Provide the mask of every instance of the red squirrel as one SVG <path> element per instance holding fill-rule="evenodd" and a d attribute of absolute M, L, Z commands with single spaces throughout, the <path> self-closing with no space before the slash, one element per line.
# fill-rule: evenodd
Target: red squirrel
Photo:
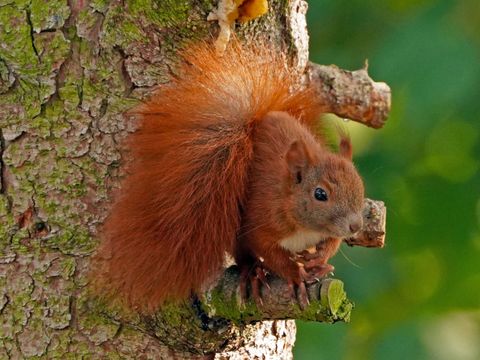
<path fill-rule="evenodd" d="M 134 111 L 142 116 L 139 129 L 129 137 L 126 144 L 133 159 L 102 230 L 102 242 L 97 256 L 105 261 L 107 266 L 102 275 L 103 287 L 135 308 L 154 311 L 166 302 L 182 300 L 205 289 L 220 272 L 226 252 L 232 254 L 245 274 L 260 263 L 263 268 L 304 289 L 304 283 L 333 269 L 326 261 L 336 253 L 342 239 L 356 233 L 362 225 L 363 184 L 351 161 L 351 145 L 346 137 L 342 138 L 339 153 L 334 153 L 311 132 L 314 123 L 323 108 L 312 88 L 298 86 L 299 78 L 272 49 L 243 47 L 234 41 L 222 56 L 217 55 L 212 45 L 205 44 L 197 45 L 184 52 L 184 62 L 170 82 Z M 295 255 L 316 244 L 319 253 L 311 259 Z M 258 289 L 254 287 L 254 295 L 258 295 Z"/>
<path fill-rule="evenodd" d="M 327 264 L 328 259 L 336 253 L 343 238 L 350 237 L 362 228 L 362 214 L 364 190 L 362 181 L 351 161 L 351 145 L 346 136 L 342 137 L 339 154 L 333 153 L 323 144 L 301 123 L 286 112 L 269 112 L 257 125 L 253 135 L 254 149 L 254 156 L 252 169 L 249 175 L 248 200 L 245 208 L 242 226 L 237 243 L 237 263 L 255 263 L 259 258 L 262 266 L 293 284 L 300 286 L 301 301 L 308 302 L 304 283 L 312 281 L 327 274 L 333 270 L 333 266 Z M 317 254 L 304 253 L 304 261 L 293 255 L 316 245 Z M 259 299 L 258 289 L 253 287 L 253 295 Z"/>

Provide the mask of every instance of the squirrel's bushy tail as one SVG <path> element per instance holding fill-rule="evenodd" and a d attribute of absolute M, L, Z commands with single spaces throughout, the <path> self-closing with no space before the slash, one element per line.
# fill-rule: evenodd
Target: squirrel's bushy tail
<path fill-rule="evenodd" d="M 185 299 L 192 291 L 197 292 L 219 272 L 226 252 L 232 252 L 240 222 L 240 209 L 246 198 L 248 173 L 253 151 L 252 132 L 256 121 L 261 120 L 268 111 L 286 111 L 300 119 L 310 119 L 319 112 L 311 90 L 291 91 L 298 83 L 297 77 L 289 72 L 282 58 L 267 48 L 245 48 L 234 42 L 222 57 L 217 55 L 211 45 L 205 44 L 194 46 L 184 53 L 184 63 L 170 83 L 151 96 L 150 100 L 135 110 L 142 118 L 139 130 L 131 135 L 127 143 L 133 160 L 102 231 L 102 242 L 98 257 L 107 262 L 106 272 L 102 276 L 104 285 L 131 306 L 153 311 L 166 301 Z"/>

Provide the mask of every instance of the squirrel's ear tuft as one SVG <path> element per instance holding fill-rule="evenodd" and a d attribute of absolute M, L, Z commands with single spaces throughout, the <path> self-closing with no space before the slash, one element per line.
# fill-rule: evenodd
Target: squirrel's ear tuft
<path fill-rule="evenodd" d="M 296 140 L 292 143 L 286 155 L 286 161 L 289 169 L 292 173 L 296 173 L 306 167 L 308 163 L 308 155 L 307 150 L 305 144 L 301 141 Z"/>
<path fill-rule="evenodd" d="M 349 136 L 343 133 L 340 138 L 339 149 L 339 154 L 344 157 L 350 160 L 352 160 L 353 151 L 352 148 L 352 144 Z"/>

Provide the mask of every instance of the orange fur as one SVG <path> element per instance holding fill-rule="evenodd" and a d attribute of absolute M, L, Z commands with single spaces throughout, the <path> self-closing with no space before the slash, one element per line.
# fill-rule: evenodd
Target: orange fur
<path fill-rule="evenodd" d="M 318 264 L 324 265 L 337 251 L 342 239 L 358 231 L 362 220 L 364 190 L 362 181 L 351 161 L 351 146 L 347 137 L 342 137 L 341 146 L 349 150 L 347 156 L 344 151 L 333 153 L 302 124 L 284 112 L 269 112 L 257 126 L 253 135 L 254 146 L 252 166 L 249 176 L 248 197 L 237 244 L 236 258 L 238 264 L 252 266 L 258 259 L 262 259 L 262 266 L 279 276 L 298 285 L 306 279 L 295 258 L 295 254 L 305 250 L 310 246 L 317 245 Z M 314 195 L 317 187 L 326 192 L 327 196 L 325 201 L 318 201 Z"/>
<path fill-rule="evenodd" d="M 179 78 L 173 78 L 171 83 L 152 95 L 150 100 L 135 110 L 142 118 L 140 129 L 129 137 L 127 144 L 132 153 L 133 162 L 104 226 L 98 256 L 107 262 L 107 270 L 103 277 L 103 284 L 128 304 L 147 310 L 155 310 L 167 301 L 175 301 L 188 297 L 191 292 L 197 292 L 218 274 L 226 252 L 233 253 L 241 219 L 240 209 L 245 205 L 249 172 L 253 158 L 253 147 L 252 133 L 257 123 L 271 110 L 284 111 L 309 124 L 321 110 L 311 89 L 291 91 L 298 83 L 298 79 L 284 64 L 283 59 L 268 47 L 246 48 L 234 42 L 222 57 L 217 55 L 212 46 L 205 44 L 197 45 L 184 52 L 185 63 L 180 66 Z"/>

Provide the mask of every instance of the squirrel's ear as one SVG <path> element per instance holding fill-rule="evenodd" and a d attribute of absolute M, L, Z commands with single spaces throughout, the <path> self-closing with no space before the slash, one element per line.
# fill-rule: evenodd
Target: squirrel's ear
<path fill-rule="evenodd" d="M 286 155 L 286 159 L 289 170 L 293 173 L 295 173 L 301 170 L 308 165 L 308 155 L 305 144 L 301 141 L 294 141 L 291 145 Z"/>
<path fill-rule="evenodd" d="M 342 134 L 341 134 L 339 146 L 339 154 L 344 157 L 350 160 L 352 160 L 352 155 L 353 153 L 351 141 L 348 135 Z"/>

